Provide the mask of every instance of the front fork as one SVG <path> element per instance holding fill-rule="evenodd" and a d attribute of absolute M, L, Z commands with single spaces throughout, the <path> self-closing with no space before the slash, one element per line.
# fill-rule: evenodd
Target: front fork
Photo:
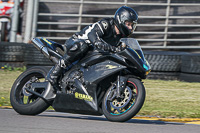
<path fill-rule="evenodd" d="M 122 93 L 123 93 L 125 88 L 126 88 L 126 85 L 128 78 L 123 76 L 118 76 L 117 78 L 117 82 L 112 84 L 112 87 L 110 88 L 112 88 L 108 97 L 108 100 L 111 101 L 112 101 L 116 98 L 123 98 Z"/>
<path fill-rule="evenodd" d="M 118 76 L 117 81 L 117 90 L 116 97 L 119 98 L 120 98 L 122 93 L 123 93 L 126 86 L 126 85 L 128 78 L 123 76 Z"/>

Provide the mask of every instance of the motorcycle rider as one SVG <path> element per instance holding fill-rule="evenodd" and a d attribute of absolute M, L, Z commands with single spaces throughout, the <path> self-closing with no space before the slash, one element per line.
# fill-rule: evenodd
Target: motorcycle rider
<path fill-rule="evenodd" d="M 114 18 L 105 18 L 95 23 L 85 27 L 84 29 L 79 32 L 75 33 L 70 39 L 65 42 L 65 44 L 67 51 L 65 54 L 59 61 L 49 72 L 47 76 L 47 79 L 56 90 L 60 90 L 60 89 L 57 83 L 57 80 L 60 75 L 62 71 L 62 69 L 66 69 L 67 68 L 74 62 L 80 59 L 86 55 L 89 50 L 89 48 L 91 45 L 95 47 L 98 50 L 110 52 L 116 52 L 120 51 L 124 49 L 124 45 L 119 45 L 120 39 L 123 38 L 127 37 L 132 34 L 136 27 L 137 22 L 138 18 L 136 11 L 131 8 L 126 6 L 121 6 L 116 12 Z"/>

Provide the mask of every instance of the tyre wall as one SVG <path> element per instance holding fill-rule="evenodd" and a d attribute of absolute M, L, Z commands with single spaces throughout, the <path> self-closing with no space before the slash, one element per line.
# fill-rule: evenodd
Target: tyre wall
<path fill-rule="evenodd" d="M 0 45 L 0 68 L 11 67 L 23 67 L 24 65 L 24 53 L 25 45 L 23 44 L 18 43 L 16 46 L 16 43 L 1 42 Z"/>
<path fill-rule="evenodd" d="M 181 80 L 191 82 L 200 82 L 200 54 L 190 53 L 186 52 L 182 52 L 160 51 L 144 51 L 144 56 L 151 66 L 151 70 L 152 70 L 148 76 L 146 77 L 149 79 L 153 79 L 174 80 Z M 6 43 L 6 42 L 0 44 L 0 68 L 7 66 L 8 67 L 21 67 L 25 66 L 28 68 L 34 66 L 49 66 L 49 67 L 53 66 L 53 63 L 48 59 L 39 51 L 32 45 L 31 44 L 17 43 Z"/>
<path fill-rule="evenodd" d="M 151 72 L 148 76 L 147 78 L 151 79 L 155 79 L 174 80 L 178 80 L 192 82 L 200 82 L 200 54 L 189 53 L 185 52 L 179 52 L 161 51 L 144 51 L 144 54 L 146 59 L 149 63 L 151 66 Z"/>
<path fill-rule="evenodd" d="M 182 58 L 182 63 L 181 67 L 180 80 L 191 82 L 200 82 L 200 54 L 186 54 L 188 55 L 183 55 Z"/>

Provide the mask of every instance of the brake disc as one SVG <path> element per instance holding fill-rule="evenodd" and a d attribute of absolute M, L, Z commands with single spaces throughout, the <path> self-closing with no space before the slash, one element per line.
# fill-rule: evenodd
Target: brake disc
<path fill-rule="evenodd" d="M 113 107 L 115 109 L 119 109 L 125 107 L 130 101 L 132 97 L 132 89 L 131 91 L 130 87 L 127 86 L 124 91 L 123 93 L 124 97 L 123 98 L 119 98 L 115 99 L 111 102 L 110 103 L 111 107 Z"/>

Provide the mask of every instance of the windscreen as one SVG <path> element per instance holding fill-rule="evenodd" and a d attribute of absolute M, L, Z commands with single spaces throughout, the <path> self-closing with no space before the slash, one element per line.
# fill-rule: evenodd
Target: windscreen
<path fill-rule="evenodd" d="M 137 40 L 133 38 L 123 38 L 120 40 L 123 44 L 124 43 L 130 47 L 131 48 L 135 50 L 141 50 L 141 48 Z"/>
<path fill-rule="evenodd" d="M 141 48 L 137 40 L 133 38 L 123 38 L 120 40 L 123 44 L 124 43 L 130 47 L 128 48 L 130 48 L 136 52 L 138 53 L 136 54 L 140 54 L 139 55 L 143 60 L 144 62 L 144 56 Z"/>

